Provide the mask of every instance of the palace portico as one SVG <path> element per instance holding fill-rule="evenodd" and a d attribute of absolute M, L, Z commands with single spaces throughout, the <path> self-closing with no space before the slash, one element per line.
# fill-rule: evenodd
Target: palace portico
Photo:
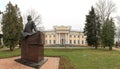
<path fill-rule="evenodd" d="M 71 45 L 82 46 L 86 46 L 87 45 L 86 42 L 86 37 L 83 35 L 85 34 L 79 31 L 73 31 L 71 30 L 71 26 L 54 26 L 54 30 L 48 31 L 44 31 L 45 35 L 45 44 L 46 46 L 53 45 Z"/>
<path fill-rule="evenodd" d="M 69 44 L 68 39 L 69 41 L 69 35 L 70 27 L 60 27 L 56 26 L 54 27 L 56 35 L 55 33 L 56 38 L 55 36 L 56 40 L 56 44 Z"/>

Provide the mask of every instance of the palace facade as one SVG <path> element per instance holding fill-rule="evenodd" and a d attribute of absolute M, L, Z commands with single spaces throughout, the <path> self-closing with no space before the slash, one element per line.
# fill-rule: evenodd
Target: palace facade
<path fill-rule="evenodd" d="M 49 31 L 44 31 L 45 35 L 45 46 L 57 46 L 61 45 L 64 46 L 62 45 L 71 46 L 87 46 L 86 39 L 86 37 L 83 32 L 77 31 L 73 31 L 71 30 L 71 26 L 54 26 L 54 29 Z"/>

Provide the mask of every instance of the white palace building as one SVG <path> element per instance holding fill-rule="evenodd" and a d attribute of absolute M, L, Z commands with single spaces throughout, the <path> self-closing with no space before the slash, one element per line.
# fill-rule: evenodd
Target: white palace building
<path fill-rule="evenodd" d="M 49 31 L 44 31 L 45 35 L 45 46 L 57 46 L 61 45 L 62 47 L 62 45 L 75 46 L 87 46 L 86 39 L 86 38 L 83 32 L 77 31 L 73 31 L 71 30 L 71 26 L 54 26 L 54 29 Z"/>

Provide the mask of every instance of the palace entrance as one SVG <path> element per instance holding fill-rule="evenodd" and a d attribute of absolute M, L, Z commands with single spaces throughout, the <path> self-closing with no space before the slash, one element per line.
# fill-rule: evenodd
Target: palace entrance
<path fill-rule="evenodd" d="M 65 34 L 64 33 L 60 33 L 60 44 L 63 45 L 65 44 Z"/>

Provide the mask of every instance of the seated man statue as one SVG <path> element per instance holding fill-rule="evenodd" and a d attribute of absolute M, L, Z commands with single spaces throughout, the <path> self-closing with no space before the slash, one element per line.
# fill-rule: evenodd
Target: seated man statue
<path fill-rule="evenodd" d="M 23 37 L 26 38 L 31 35 L 37 32 L 35 23 L 33 22 L 31 16 L 29 14 L 27 18 L 28 21 L 26 25 L 25 24 L 25 29 L 23 31 Z"/>

